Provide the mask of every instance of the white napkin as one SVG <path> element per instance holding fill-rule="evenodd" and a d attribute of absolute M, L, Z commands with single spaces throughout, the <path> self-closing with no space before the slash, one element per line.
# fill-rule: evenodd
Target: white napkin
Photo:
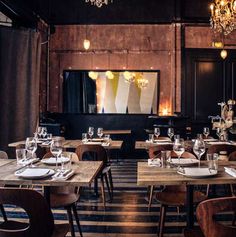
<path fill-rule="evenodd" d="M 16 171 L 15 175 L 16 174 L 17 176 L 28 177 L 42 177 L 49 173 L 50 170 L 49 169 L 41 168 L 43 169 L 39 168 L 25 168 L 27 169 Z"/>
<path fill-rule="evenodd" d="M 38 158 L 31 158 L 33 159 L 29 159 L 25 160 L 25 159 L 20 160 L 18 164 L 21 165 L 26 166 L 34 163 L 38 161 L 40 159 Z"/>
<path fill-rule="evenodd" d="M 155 166 L 160 167 L 161 166 L 161 162 L 159 158 L 155 158 L 157 159 L 148 159 L 148 166 Z"/>
<path fill-rule="evenodd" d="M 236 177 L 236 170 L 233 168 L 228 167 L 224 167 L 225 171 L 225 172 L 234 177 Z"/>
<path fill-rule="evenodd" d="M 54 175 L 51 177 L 55 180 L 66 180 L 73 176 L 75 172 L 73 171 L 75 170 L 65 170 L 61 172 L 61 171 L 58 172 Z"/>
<path fill-rule="evenodd" d="M 170 163 L 178 165 L 179 164 L 185 165 L 190 164 L 194 164 L 200 162 L 196 159 L 188 158 L 180 158 L 180 160 L 177 158 L 172 158 L 170 162 Z"/>

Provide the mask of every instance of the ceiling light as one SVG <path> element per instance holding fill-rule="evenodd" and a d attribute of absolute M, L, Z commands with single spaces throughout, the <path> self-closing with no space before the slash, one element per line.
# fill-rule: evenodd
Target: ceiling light
<path fill-rule="evenodd" d="M 214 29 L 215 32 L 224 33 L 222 34 L 227 35 L 230 33 L 235 29 L 235 25 L 236 7 L 236 0 L 215 0 L 214 3 L 213 3 L 210 5 L 211 15 L 210 21 L 212 29 Z"/>
<path fill-rule="evenodd" d="M 140 89 L 143 89 L 147 87 L 149 82 L 148 81 L 148 80 L 144 78 L 141 78 L 137 80 L 138 86 Z"/>
<path fill-rule="evenodd" d="M 216 42 L 212 42 L 212 46 L 216 48 L 223 48 L 224 46 L 223 42 L 219 41 L 214 41 Z"/>
<path fill-rule="evenodd" d="M 114 73 L 113 75 L 112 71 L 106 71 L 106 73 L 105 74 L 107 78 L 111 80 L 114 79 Z"/>
<path fill-rule="evenodd" d="M 90 3 L 90 4 L 98 7 L 99 8 L 100 8 L 104 5 L 108 5 L 110 1 L 112 4 L 113 0 L 85 0 L 86 3 Z"/>
<path fill-rule="evenodd" d="M 98 77 L 98 72 L 90 71 L 88 74 L 91 79 L 96 80 Z"/>

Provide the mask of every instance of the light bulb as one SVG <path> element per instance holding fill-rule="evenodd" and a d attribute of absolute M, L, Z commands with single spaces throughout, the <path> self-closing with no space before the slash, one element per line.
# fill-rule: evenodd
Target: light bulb
<path fill-rule="evenodd" d="M 227 56 L 227 52 L 224 48 L 223 51 L 222 49 L 220 54 L 223 59 L 225 59 Z"/>
<path fill-rule="evenodd" d="M 114 79 L 114 74 L 110 71 L 106 71 L 105 75 L 106 75 L 107 78 L 111 80 Z"/>
<path fill-rule="evenodd" d="M 90 71 L 88 74 L 91 79 L 96 80 L 98 77 L 98 73 L 93 71 Z"/>
<path fill-rule="evenodd" d="M 130 72 L 129 71 L 125 71 L 123 74 L 125 79 L 128 79 L 129 80 L 132 76 Z"/>
<path fill-rule="evenodd" d="M 88 50 L 90 47 L 90 41 L 88 39 L 84 39 L 83 45 L 85 50 Z"/>

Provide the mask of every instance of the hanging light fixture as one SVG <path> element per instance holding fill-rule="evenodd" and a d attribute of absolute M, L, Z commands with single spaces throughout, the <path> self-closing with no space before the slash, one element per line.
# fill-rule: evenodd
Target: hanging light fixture
<path fill-rule="evenodd" d="M 148 80 L 144 78 L 141 78 L 137 80 L 138 86 L 140 89 L 143 89 L 147 87 L 149 82 L 148 81 Z"/>
<path fill-rule="evenodd" d="M 223 49 L 222 49 L 220 54 L 223 60 L 226 58 L 228 53 L 227 54 L 227 50 Z"/>
<path fill-rule="evenodd" d="M 98 7 L 99 8 L 100 8 L 104 5 L 108 5 L 110 1 L 112 4 L 113 0 L 85 0 L 86 3 L 90 3 L 90 4 Z"/>
<path fill-rule="evenodd" d="M 227 35 L 233 31 L 236 27 L 235 25 L 236 21 L 235 19 L 236 15 L 236 0 L 215 0 L 210 6 L 211 12 L 211 16 L 210 21 L 212 29 L 214 29 L 215 32 L 224 33 L 222 34 Z"/>

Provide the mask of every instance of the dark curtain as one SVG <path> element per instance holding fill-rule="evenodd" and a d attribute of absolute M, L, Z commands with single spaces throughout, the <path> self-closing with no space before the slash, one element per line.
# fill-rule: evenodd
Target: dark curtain
<path fill-rule="evenodd" d="M 91 113 L 96 112 L 96 84 L 93 80 L 88 77 L 88 73 L 83 71 L 65 71 L 64 73 L 63 90 L 63 112 L 66 113 Z"/>
<path fill-rule="evenodd" d="M 0 101 L 1 105 L 0 128 L 0 149 L 7 150 L 8 146 L 8 143 L 24 139 L 28 136 L 32 136 L 37 124 L 39 109 L 39 86 L 40 68 L 41 42 L 39 33 L 32 30 L 20 30 L 4 27 L 0 27 Z"/>

